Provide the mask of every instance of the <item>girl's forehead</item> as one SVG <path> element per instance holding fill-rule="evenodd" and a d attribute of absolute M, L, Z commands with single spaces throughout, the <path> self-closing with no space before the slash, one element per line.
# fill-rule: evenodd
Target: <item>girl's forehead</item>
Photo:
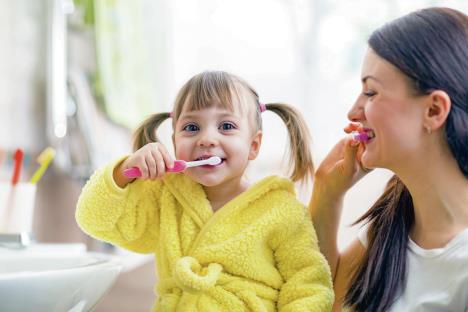
<path fill-rule="evenodd" d="M 179 119 L 195 118 L 200 117 L 204 117 L 206 114 L 218 116 L 223 116 L 230 115 L 235 116 L 240 118 L 243 116 L 243 112 L 238 105 L 234 105 L 230 107 L 226 105 L 211 105 L 206 107 L 197 108 L 186 106 L 183 107 L 179 117 Z"/>
<path fill-rule="evenodd" d="M 218 97 L 214 99 L 200 99 L 199 97 L 195 97 L 188 96 L 180 109 L 180 117 L 189 113 L 196 112 L 202 112 L 211 109 L 227 112 L 244 116 L 249 112 L 255 107 L 254 99 L 250 96 L 246 95 L 245 92 L 232 92 L 230 96 Z"/>
<path fill-rule="evenodd" d="M 257 110 L 259 110 L 256 95 L 251 92 L 249 88 L 239 83 L 235 83 L 227 87 L 213 88 L 195 88 L 193 87 L 180 97 L 175 107 L 174 112 L 173 126 L 182 119 L 186 120 L 189 118 L 202 118 L 197 114 L 202 114 L 209 109 L 215 109 L 221 114 L 235 116 L 240 119 L 244 119 L 249 121 L 249 123 L 255 124 Z"/>

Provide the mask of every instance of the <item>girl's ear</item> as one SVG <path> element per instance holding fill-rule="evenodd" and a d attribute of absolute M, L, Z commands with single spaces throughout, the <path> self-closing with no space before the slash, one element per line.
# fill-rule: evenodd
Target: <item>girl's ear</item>
<path fill-rule="evenodd" d="M 261 130 L 258 130 L 254 136 L 253 136 L 250 147 L 249 155 L 248 159 L 251 160 L 255 160 L 258 155 L 261 145 L 262 140 L 262 136 L 263 134 Z"/>
<path fill-rule="evenodd" d="M 424 117 L 424 126 L 428 132 L 439 129 L 444 125 L 449 113 L 451 109 L 451 99 L 445 91 L 437 90 L 432 92 L 429 96 L 429 100 L 426 107 Z"/>

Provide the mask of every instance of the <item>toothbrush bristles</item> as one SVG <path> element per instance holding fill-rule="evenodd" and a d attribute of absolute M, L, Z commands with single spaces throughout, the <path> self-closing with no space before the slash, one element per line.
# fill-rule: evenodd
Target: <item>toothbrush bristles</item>
<path fill-rule="evenodd" d="M 208 159 L 208 164 L 211 165 L 216 165 L 220 164 L 222 160 L 221 158 L 217 156 L 213 156 Z"/>

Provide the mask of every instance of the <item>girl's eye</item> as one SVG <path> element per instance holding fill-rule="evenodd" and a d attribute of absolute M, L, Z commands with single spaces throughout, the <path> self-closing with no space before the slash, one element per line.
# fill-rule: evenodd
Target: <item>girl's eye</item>
<path fill-rule="evenodd" d="M 197 125 L 193 124 L 188 124 L 183 127 L 184 132 L 185 131 L 192 132 L 198 131 L 199 129 Z"/>
<path fill-rule="evenodd" d="M 219 129 L 225 131 L 229 130 L 232 130 L 236 128 L 232 123 L 230 123 L 224 122 L 226 123 L 222 123 L 219 128 L 221 128 Z"/>

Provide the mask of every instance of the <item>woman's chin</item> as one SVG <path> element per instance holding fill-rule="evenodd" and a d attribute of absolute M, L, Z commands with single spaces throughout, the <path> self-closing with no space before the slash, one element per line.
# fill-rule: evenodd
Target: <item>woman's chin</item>
<path fill-rule="evenodd" d="M 361 165 L 365 168 L 374 168 L 376 167 L 375 162 L 369 154 L 365 152 L 362 156 L 361 161 Z"/>

